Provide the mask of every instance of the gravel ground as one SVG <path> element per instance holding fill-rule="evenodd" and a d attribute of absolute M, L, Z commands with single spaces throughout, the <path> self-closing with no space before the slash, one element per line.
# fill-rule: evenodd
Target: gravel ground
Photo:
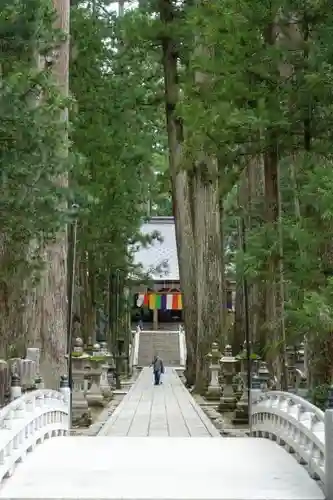
<path fill-rule="evenodd" d="M 70 434 L 72 436 L 96 436 L 105 423 L 108 419 L 113 413 L 132 386 L 139 374 L 138 370 L 134 372 L 131 378 L 126 380 L 122 381 L 122 390 L 114 390 L 112 398 L 105 408 L 101 409 L 91 408 L 91 411 L 93 422 L 91 426 L 87 428 L 79 428 L 71 429 Z"/>
<path fill-rule="evenodd" d="M 237 428 L 234 427 L 231 422 L 230 414 L 226 413 L 222 414 L 217 411 L 218 404 L 215 402 L 206 401 L 202 396 L 196 394 L 192 394 L 193 397 L 211 421 L 221 434 L 221 436 L 230 437 L 245 437 L 249 436 L 249 430 L 247 427 Z"/>

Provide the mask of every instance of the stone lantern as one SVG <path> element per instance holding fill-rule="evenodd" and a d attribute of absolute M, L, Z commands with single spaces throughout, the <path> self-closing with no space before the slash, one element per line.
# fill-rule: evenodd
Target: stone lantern
<path fill-rule="evenodd" d="M 286 347 L 287 367 L 288 385 L 288 389 L 289 391 L 293 391 L 295 387 L 296 363 L 296 348 L 293 346 L 288 346 Z"/>
<path fill-rule="evenodd" d="M 220 366 L 219 362 L 221 355 L 217 342 L 212 342 L 211 352 L 208 354 L 207 359 L 209 362 L 209 383 L 206 395 L 207 399 L 215 400 L 220 398 L 221 393 L 221 389 L 219 383 L 219 376 Z"/>
<path fill-rule="evenodd" d="M 267 367 L 267 363 L 262 361 L 261 361 L 259 365 L 258 374 L 257 374 L 260 381 L 260 385 L 262 390 L 267 390 L 269 381 L 271 377 L 269 371 Z"/>
<path fill-rule="evenodd" d="M 246 342 L 244 342 L 243 347 L 243 349 L 240 354 L 240 362 L 241 366 L 240 371 L 241 372 L 245 378 L 248 371 L 248 364 L 252 365 L 252 359 L 248 360 Z"/>
<path fill-rule="evenodd" d="M 251 380 L 251 403 L 256 402 L 260 397 L 262 393 L 261 382 L 259 376 L 253 374 Z"/>
<path fill-rule="evenodd" d="M 74 342 L 73 351 L 73 352 L 82 355 L 84 351 L 84 344 L 82 338 L 78 337 L 77 336 Z"/>
<path fill-rule="evenodd" d="M 307 354 L 307 347 L 306 343 L 302 342 L 296 352 L 295 366 L 306 376 L 307 366 L 307 358 L 306 360 Z"/>
<path fill-rule="evenodd" d="M 90 357 L 83 352 L 83 340 L 79 337 L 77 337 L 74 342 L 73 351 L 71 359 L 72 365 L 72 417 L 74 421 L 89 421 L 88 403 L 85 398 L 85 366 Z"/>
<path fill-rule="evenodd" d="M 95 343 L 93 346 L 93 351 L 92 356 L 101 356 L 102 352 L 101 354 L 101 347 L 99 343 Z"/>
<path fill-rule="evenodd" d="M 92 355 L 93 351 L 93 343 L 92 338 L 93 337 L 89 336 L 87 342 L 86 348 L 86 352 L 90 355 Z"/>
<path fill-rule="evenodd" d="M 86 398 L 89 406 L 103 406 L 104 399 L 101 390 L 100 382 L 102 373 L 102 366 L 105 362 L 105 358 L 101 354 L 100 345 L 97 343 L 93 345 L 93 354 L 89 357 L 90 373 L 89 371 L 91 384 L 86 394 Z"/>
<path fill-rule="evenodd" d="M 224 354 L 221 358 L 220 361 L 223 377 L 223 385 L 222 390 L 223 394 L 220 400 L 219 409 L 220 412 L 231 411 L 235 409 L 236 405 L 236 400 L 234 392 L 233 383 L 237 361 L 237 360 L 232 354 L 232 349 L 230 345 L 227 345 L 225 349 Z"/>

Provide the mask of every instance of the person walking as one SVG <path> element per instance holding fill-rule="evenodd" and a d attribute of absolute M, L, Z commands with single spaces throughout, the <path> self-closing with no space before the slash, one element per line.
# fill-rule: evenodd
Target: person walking
<path fill-rule="evenodd" d="M 152 363 L 153 370 L 154 376 L 154 385 L 158 385 L 160 384 L 161 374 L 164 373 L 164 365 L 162 359 L 157 355 L 155 355 L 153 360 Z"/>

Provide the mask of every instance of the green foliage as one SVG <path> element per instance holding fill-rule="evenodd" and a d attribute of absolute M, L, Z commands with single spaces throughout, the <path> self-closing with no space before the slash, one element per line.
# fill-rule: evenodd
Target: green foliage
<path fill-rule="evenodd" d="M 129 21 L 127 17 L 120 19 L 106 11 L 102 1 L 93 12 L 85 2 L 79 2 L 71 11 L 72 59 L 70 69 L 70 89 L 76 100 L 76 109 L 72 116 L 74 126 L 71 135 L 75 151 L 82 159 L 82 163 L 73 173 L 71 180 L 73 187 L 82 193 L 78 241 L 80 255 L 89 254 L 89 271 L 97 280 L 93 300 L 103 304 L 104 298 L 102 294 L 109 271 L 120 270 L 123 276 L 132 271 L 132 250 L 139 243 L 144 245 L 159 235 L 142 236 L 139 232 L 140 226 L 149 213 L 149 205 L 158 211 L 160 191 L 157 186 L 165 168 L 165 136 L 161 127 L 162 115 L 150 102 L 154 97 L 155 73 L 160 71 L 154 58 L 148 56 L 143 48 L 127 42 L 126 35 Z"/>
<path fill-rule="evenodd" d="M 311 403 L 318 407 L 324 412 L 327 408 L 328 398 L 330 387 L 331 386 L 327 384 L 323 384 L 319 386 L 318 386 L 309 393 L 309 399 Z"/>
<path fill-rule="evenodd" d="M 63 141 L 66 126 L 61 119 L 61 112 L 67 104 L 53 83 L 50 69 L 42 65 L 37 54 L 45 55 L 55 48 L 61 38 L 61 34 L 53 29 L 54 15 L 51 0 L 33 0 L 29 3 L 19 0 L 15 2 L 3 1 L 1 5 L 0 20 L 1 51 L 0 56 L 1 79 L 0 98 L 0 162 L 2 194 L 0 204 L 0 220 L 4 253 L 1 268 L 2 279 L 7 280 L 14 272 L 22 277 L 28 276 L 31 266 L 36 267 L 40 251 L 64 224 L 66 217 L 65 205 L 68 194 L 63 182 L 59 181 L 71 167 L 72 158 L 64 158 L 60 146 Z"/>

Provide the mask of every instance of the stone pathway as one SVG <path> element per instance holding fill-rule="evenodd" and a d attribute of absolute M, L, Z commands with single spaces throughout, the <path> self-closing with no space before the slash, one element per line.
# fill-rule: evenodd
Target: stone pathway
<path fill-rule="evenodd" d="M 166 367 L 166 374 L 162 376 L 163 383 L 157 387 L 153 385 L 152 369 L 144 368 L 136 382 L 98 434 L 99 436 L 138 437 L 221 437 L 219 433 L 183 385 L 175 370 Z"/>

